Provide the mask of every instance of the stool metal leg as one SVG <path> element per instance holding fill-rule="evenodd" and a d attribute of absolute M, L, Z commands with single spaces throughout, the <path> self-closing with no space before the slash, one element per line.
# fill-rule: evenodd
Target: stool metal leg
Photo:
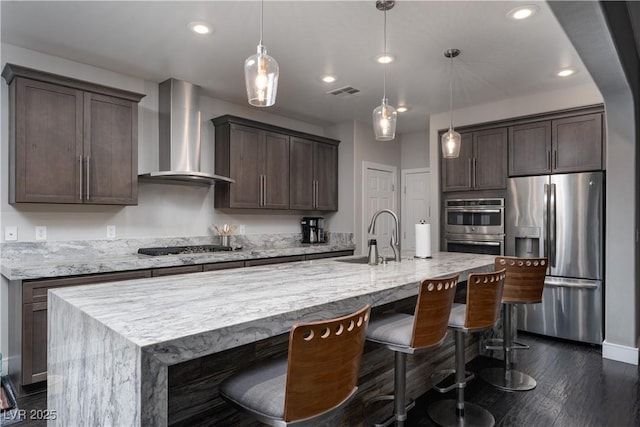
<path fill-rule="evenodd" d="M 407 412 L 415 406 L 415 401 L 411 400 L 406 403 L 406 362 L 407 354 L 399 351 L 394 351 L 394 395 L 386 396 L 378 396 L 364 403 L 366 412 L 372 404 L 376 402 L 394 400 L 394 413 L 390 417 L 379 423 L 374 423 L 372 427 L 386 427 L 395 422 L 395 426 L 400 427 L 404 427 L 404 424 L 407 419 Z"/>
<path fill-rule="evenodd" d="M 428 414 L 433 421 L 441 426 L 466 426 L 493 427 L 495 424 L 495 420 L 492 414 L 480 406 L 464 401 L 464 390 L 466 386 L 465 360 L 464 355 L 465 350 L 464 335 L 463 331 L 455 330 L 455 358 L 456 400 L 441 400 L 430 405 L 428 409 Z"/>
<path fill-rule="evenodd" d="M 512 330 L 513 310 L 514 305 L 506 302 L 504 316 L 503 346 L 504 358 L 504 368 L 490 368 L 482 370 L 480 374 L 481 378 L 490 384 L 500 389 L 508 391 L 527 391 L 535 388 L 537 384 L 535 380 L 530 376 L 513 368 L 514 364 L 513 359 L 514 358 L 513 351 L 516 346 L 513 340 Z"/>

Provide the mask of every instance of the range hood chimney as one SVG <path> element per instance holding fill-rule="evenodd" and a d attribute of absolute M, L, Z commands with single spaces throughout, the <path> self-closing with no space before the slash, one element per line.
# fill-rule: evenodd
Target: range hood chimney
<path fill-rule="evenodd" d="M 206 173 L 200 171 L 201 138 L 200 130 L 201 122 L 201 114 L 199 108 L 199 88 L 188 82 L 171 78 L 159 84 L 159 171 L 140 175 L 144 180 L 157 180 L 176 181 L 212 185 L 215 181 L 236 182 L 230 178 Z"/>

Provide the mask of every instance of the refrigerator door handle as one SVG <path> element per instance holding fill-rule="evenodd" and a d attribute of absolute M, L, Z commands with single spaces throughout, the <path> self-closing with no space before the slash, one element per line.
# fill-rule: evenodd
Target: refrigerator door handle
<path fill-rule="evenodd" d="M 556 210 L 556 184 L 550 184 L 549 193 L 549 262 L 551 267 L 556 267 Z"/>
<path fill-rule="evenodd" d="M 549 259 L 549 220 L 548 216 L 549 204 L 549 184 L 544 184 L 544 195 L 543 218 L 543 222 L 542 226 L 544 243 L 543 242 L 544 248 L 544 252 L 543 256 Z"/>

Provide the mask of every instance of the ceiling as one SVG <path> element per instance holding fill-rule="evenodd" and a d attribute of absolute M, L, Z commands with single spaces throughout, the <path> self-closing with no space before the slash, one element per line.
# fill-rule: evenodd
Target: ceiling
<path fill-rule="evenodd" d="M 459 48 L 462 54 L 454 61 L 454 109 L 545 91 L 592 83 L 590 76 L 545 2 L 526 2 L 539 6 L 539 12 L 527 20 L 513 21 L 506 18 L 507 12 L 523 3 L 510 1 L 417 1 L 399 0 L 387 14 L 387 47 L 397 60 L 387 66 L 387 96 L 392 106 L 406 105 L 410 110 L 398 116 L 398 133 L 427 130 L 429 115 L 449 110 L 449 61 L 442 53 L 449 48 Z M 173 1 L 111 2 L 5 1 L 0 2 L 2 42 L 42 52 L 159 83 L 170 77 L 189 81 L 202 87 L 204 94 L 234 103 L 246 104 L 243 70 L 244 59 L 255 52 L 259 37 L 260 3 L 256 1 Z M 264 46 L 279 63 L 280 73 L 276 105 L 269 108 L 270 112 L 322 125 L 353 120 L 371 122 L 371 113 L 382 98 L 383 68 L 374 58 L 383 51 L 383 13 L 377 10 L 374 1 L 268 1 L 264 5 Z M 213 27 L 213 33 L 202 36 L 191 32 L 187 25 L 193 21 L 206 21 Z M 326 93 L 345 86 L 357 88 L 361 93 L 345 98 Z M 579 69 L 574 76 L 563 79 L 554 76 L 557 69 L 570 66 Z M 322 83 L 319 78 L 323 73 L 334 73 L 338 79 L 334 84 Z"/>

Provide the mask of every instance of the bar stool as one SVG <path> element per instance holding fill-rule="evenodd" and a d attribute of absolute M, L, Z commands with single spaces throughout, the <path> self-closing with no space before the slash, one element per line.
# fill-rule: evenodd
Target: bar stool
<path fill-rule="evenodd" d="M 380 423 L 373 424 L 377 427 L 388 426 L 395 420 L 397 426 L 403 426 L 407 417 L 407 413 L 414 405 L 413 400 L 407 405 L 405 401 L 406 389 L 406 355 L 426 350 L 441 344 L 446 336 L 448 320 L 454 298 L 458 278 L 458 274 L 438 279 L 426 279 L 421 282 L 415 310 L 413 315 L 397 313 L 383 315 L 370 321 L 366 335 L 368 341 L 384 345 L 394 352 L 395 365 L 394 370 L 394 395 L 376 397 L 365 403 L 365 414 L 370 405 L 376 402 L 388 400 L 394 400 L 394 414 Z"/>
<path fill-rule="evenodd" d="M 481 371 L 480 375 L 482 379 L 500 389 L 510 391 L 527 391 L 536 387 L 536 381 L 530 376 L 514 369 L 513 350 L 529 349 L 528 345 L 514 341 L 512 326 L 517 329 L 517 318 L 513 318 L 514 314 L 513 306 L 521 304 L 541 303 L 545 277 L 548 264 L 546 258 L 532 258 L 498 257 L 495 260 L 495 268 L 506 268 L 506 275 L 502 300 L 504 306 L 503 321 L 503 339 L 491 340 L 486 348 L 492 350 L 502 349 L 504 353 L 504 368 L 488 368 Z"/>
<path fill-rule="evenodd" d="M 295 324 L 290 331 L 288 356 L 265 363 L 233 375 L 222 382 L 219 387 L 220 395 L 227 401 L 259 421 L 271 426 L 317 425 L 331 417 L 353 397 L 357 389 L 357 381 L 365 339 L 365 334 L 371 307 L 367 305 L 354 313 L 329 320 Z"/>
<path fill-rule="evenodd" d="M 435 375 L 455 373 L 455 383 L 447 387 L 432 386 L 441 393 L 445 393 L 457 387 L 457 395 L 455 400 L 450 399 L 436 402 L 429 406 L 428 413 L 431 419 L 436 423 L 442 426 L 462 426 L 466 425 L 481 426 L 495 426 L 495 420 L 492 414 L 484 408 L 464 401 L 464 391 L 467 382 L 474 378 L 473 374 L 466 375 L 465 366 L 465 341 L 464 337 L 466 333 L 482 331 L 493 327 L 497 321 L 502 295 L 505 276 L 505 268 L 495 272 L 469 275 L 467 282 L 466 304 L 454 304 L 451 313 L 448 325 L 455 333 L 455 369 L 436 372 L 431 376 L 432 380 Z"/>

